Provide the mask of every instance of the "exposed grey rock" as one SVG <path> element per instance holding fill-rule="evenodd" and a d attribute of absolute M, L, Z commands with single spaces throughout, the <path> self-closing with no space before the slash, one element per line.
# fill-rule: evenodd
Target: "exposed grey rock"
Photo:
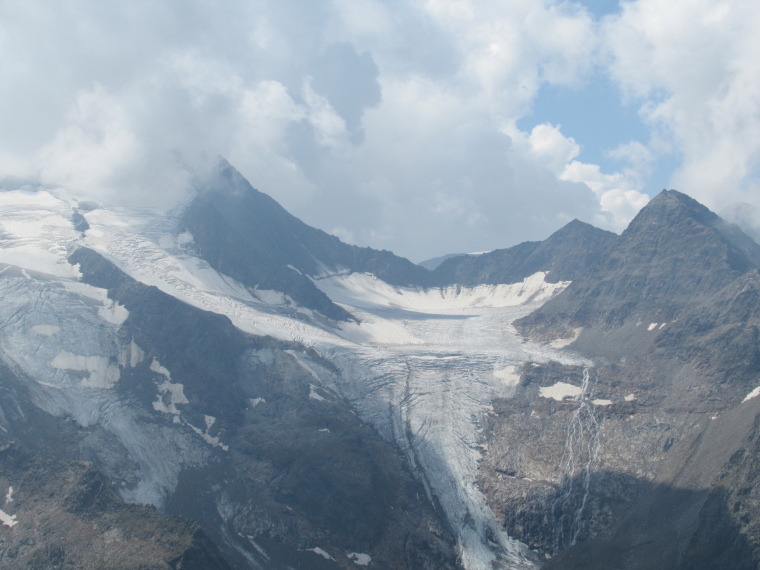
<path fill-rule="evenodd" d="M 434 271 L 435 282 L 441 285 L 457 284 L 471 286 L 485 284 L 516 283 L 537 272 L 542 271 L 548 272 L 547 281 L 552 282 L 573 280 L 585 274 L 602 259 L 603 252 L 618 238 L 614 233 L 599 229 L 578 220 L 573 220 L 542 242 L 525 242 L 511 248 L 496 250 L 485 254 L 458 256 L 443 261 Z"/>
<path fill-rule="evenodd" d="M 0 486 L 3 496 L 2 510 L 6 518 L 0 529 L 0 565 L 4 568 L 100 568 L 104 569 L 131 568 L 161 569 L 178 568 L 197 570 L 230 568 L 220 552 L 197 525 L 181 518 L 161 515 L 152 507 L 125 504 L 112 489 L 110 483 L 93 467 L 85 463 L 55 461 L 6 441 L 0 444 Z"/>
<path fill-rule="evenodd" d="M 755 476 L 751 461 L 758 403 L 742 401 L 760 382 L 758 351 L 758 245 L 689 197 L 671 190 L 652 200 L 586 275 L 581 275 L 562 293 L 516 324 L 529 337 L 550 340 L 575 335 L 570 348 L 597 361 L 589 371 L 594 391 L 560 401 L 538 396 L 536 386 L 547 388 L 561 381 L 580 385 L 580 370 L 558 366 L 525 367 L 515 398 L 495 404 L 480 482 L 511 533 L 552 558 L 550 568 L 682 568 L 755 567 L 756 538 L 750 538 L 759 516 L 745 509 L 740 516 L 731 516 L 739 488 Z M 727 481 L 736 481 L 735 488 L 725 489 Z"/>

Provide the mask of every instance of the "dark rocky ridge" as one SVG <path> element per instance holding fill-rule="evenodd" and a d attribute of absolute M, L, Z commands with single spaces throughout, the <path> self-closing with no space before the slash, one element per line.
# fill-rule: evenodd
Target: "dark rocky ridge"
<path fill-rule="evenodd" d="M 0 433 L 0 484 L 4 498 L 0 498 L 3 511 L 15 518 L 14 526 L 0 525 L 0 568 L 57 568 L 64 569 L 93 568 L 104 569 L 131 568 L 160 569 L 181 568 L 190 570 L 225 569 L 230 568 L 217 548 L 197 525 L 185 519 L 162 515 L 152 507 L 125 504 L 117 495 L 110 484 L 91 464 L 53 459 L 43 452 L 28 449 Z M 27 429 L 36 432 L 35 447 L 47 437 L 60 440 L 53 432 L 41 433 L 39 423 L 29 423 Z M 49 425 L 55 424 L 57 420 L 49 418 Z"/>
<path fill-rule="evenodd" d="M 200 570 L 230 568 L 219 550 L 196 524 L 187 519 L 160 514 L 154 507 L 124 504 L 109 481 L 90 463 L 83 460 L 80 444 L 85 431 L 67 419 L 51 416 L 34 405 L 25 383 L 9 368 L 0 361 L 0 509 L 17 520 L 14 526 L 0 525 L 0 568 L 135 568 L 158 569 L 181 568 Z"/>
<path fill-rule="evenodd" d="M 484 254 L 453 257 L 442 262 L 434 272 L 434 280 L 441 285 L 458 284 L 469 286 L 489 284 L 516 283 L 537 272 L 544 271 L 548 272 L 547 281 L 552 282 L 574 280 L 583 275 L 602 259 L 603 252 L 616 240 L 617 235 L 611 232 L 601 230 L 578 220 L 573 220 L 542 242 L 525 242 L 510 248 L 497 250 Z"/>
<path fill-rule="evenodd" d="M 522 321 L 519 325 L 532 335 L 556 336 L 560 328 L 597 326 L 609 329 L 616 328 L 633 319 L 660 323 L 677 319 L 700 300 L 704 301 L 745 273 L 760 266 L 760 247 L 737 228 L 728 224 L 697 202 L 684 194 L 672 190 L 662 192 L 641 211 L 619 238 L 612 243 L 602 262 L 593 266 L 590 272 L 579 275 L 565 292 Z"/>

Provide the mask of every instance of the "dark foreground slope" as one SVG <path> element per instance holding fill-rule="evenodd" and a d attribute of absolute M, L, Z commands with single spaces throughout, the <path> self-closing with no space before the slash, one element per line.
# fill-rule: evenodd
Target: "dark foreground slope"
<path fill-rule="evenodd" d="M 760 383 L 760 246 L 704 207 L 681 193 L 669 190 L 651 201 L 588 273 L 580 274 L 565 291 L 516 324 L 525 335 L 540 341 L 560 341 L 575 352 L 595 360 L 593 368 L 547 363 L 525 367 L 514 399 L 496 401 L 488 422 L 488 454 L 482 466 L 480 483 L 495 510 L 513 535 L 552 556 L 547 568 L 756 568 L 760 563 L 760 512 L 755 507 L 757 428 L 760 401 L 746 398 Z M 563 381 L 583 388 L 579 396 L 556 400 L 539 391 Z"/>
<path fill-rule="evenodd" d="M 49 415 L 35 406 L 25 383 L 10 369 L 0 363 L 0 508 L 7 518 L 0 526 L 0 568 L 58 568 L 62 569 L 95 568 L 141 568 L 160 569 L 179 568 L 197 570 L 230 568 L 220 551 L 197 524 L 183 518 L 161 514 L 152 506 L 127 504 L 119 497 L 111 483 L 91 463 L 83 461 L 80 446 L 83 432 L 74 422 Z"/>
<path fill-rule="evenodd" d="M 185 519 L 161 515 L 152 507 L 124 504 L 107 481 L 93 466 L 82 462 L 56 461 L 26 449 L 16 443 L 0 444 L 0 484 L 5 495 L 3 511 L 13 517 L 13 523 L 0 527 L 0 568 L 143 568 L 160 569 L 179 568 L 191 570 L 224 569 L 230 568 L 220 552 L 197 525 Z"/>

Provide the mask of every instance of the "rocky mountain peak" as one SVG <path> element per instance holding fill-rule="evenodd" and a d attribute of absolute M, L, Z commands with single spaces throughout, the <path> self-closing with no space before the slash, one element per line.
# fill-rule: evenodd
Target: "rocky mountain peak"
<path fill-rule="evenodd" d="M 525 320 L 525 324 L 531 327 L 542 321 L 541 328 L 556 330 L 561 321 L 568 327 L 587 326 L 619 327 L 630 319 L 657 322 L 675 319 L 696 302 L 703 302 L 745 273 L 760 265 L 760 247 L 735 226 L 726 222 L 707 208 L 681 192 L 668 190 L 655 197 L 635 218 L 619 238 L 612 241 L 602 260 L 587 273 L 580 275 L 565 292 Z"/>
<path fill-rule="evenodd" d="M 658 220 L 663 222 L 685 216 L 693 218 L 703 224 L 711 225 L 717 222 L 719 217 L 703 205 L 684 193 L 672 189 L 664 190 L 656 196 L 642 209 L 634 222 L 629 226 L 628 231 L 636 229 L 637 225 L 644 223 L 650 224 Z"/>
<path fill-rule="evenodd" d="M 542 242 L 524 242 L 506 249 L 498 249 L 488 253 L 477 255 L 464 255 L 446 259 L 434 271 L 436 282 L 441 285 L 458 284 L 473 286 L 480 284 L 516 283 L 537 272 L 548 272 L 547 281 L 552 282 L 573 280 L 598 262 L 601 254 L 617 237 L 614 233 L 599 229 L 576 219 L 568 223 Z"/>
<path fill-rule="evenodd" d="M 721 287 L 736 276 L 760 265 L 760 247 L 736 226 L 726 222 L 713 212 L 686 194 L 673 190 L 666 190 L 652 200 L 634 219 L 622 235 L 616 247 L 618 253 L 610 258 L 610 265 L 663 262 L 671 266 L 659 268 L 669 273 L 671 278 L 680 281 L 681 285 L 689 288 L 689 283 L 703 282 L 700 289 Z"/>

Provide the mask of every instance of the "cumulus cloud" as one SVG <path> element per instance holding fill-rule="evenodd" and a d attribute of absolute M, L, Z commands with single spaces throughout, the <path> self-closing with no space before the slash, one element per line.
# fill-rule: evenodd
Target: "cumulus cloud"
<path fill-rule="evenodd" d="M 310 224 L 336 231 L 355 243 L 389 249 L 416 259 L 457 251 L 479 251 L 544 237 L 574 217 L 619 230 L 648 199 L 644 186 L 652 163 L 669 145 L 684 156 L 678 186 L 706 200 L 723 183 L 749 202 L 749 181 L 758 159 L 755 58 L 757 41 L 751 33 L 756 9 L 700 0 L 656 4 L 648 0 L 624 3 L 620 14 L 596 22 L 580 3 L 550 0 L 428 0 L 417 2 L 366 0 L 228 2 L 223 10 L 200 0 L 158 3 L 139 0 L 114 6 L 88 0 L 43 1 L 33 3 L 9 2 L 0 5 L 0 62 L 4 75 L 0 90 L 0 177 L 67 185 L 84 195 L 169 206 L 188 197 L 188 181 L 194 169 L 219 153 L 227 158 L 254 184 Z M 584 141 L 548 122 L 524 132 L 517 126 L 545 85 L 582 87 L 591 72 L 610 73 L 652 128 L 652 138 L 607 149 L 621 167 L 612 173 L 581 160 Z"/>
<path fill-rule="evenodd" d="M 757 65 L 760 54 L 760 5 L 749 2 L 730 2 L 710 0 L 678 0 L 664 4 L 650 0 L 623 3 L 621 14 L 607 20 L 603 27 L 603 36 L 611 57 L 610 72 L 631 99 L 637 102 L 643 116 L 662 140 L 669 141 L 683 159 L 670 184 L 719 210 L 729 201 L 747 201 L 757 203 L 757 166 L 760 155 L 760 76 Z"/>

